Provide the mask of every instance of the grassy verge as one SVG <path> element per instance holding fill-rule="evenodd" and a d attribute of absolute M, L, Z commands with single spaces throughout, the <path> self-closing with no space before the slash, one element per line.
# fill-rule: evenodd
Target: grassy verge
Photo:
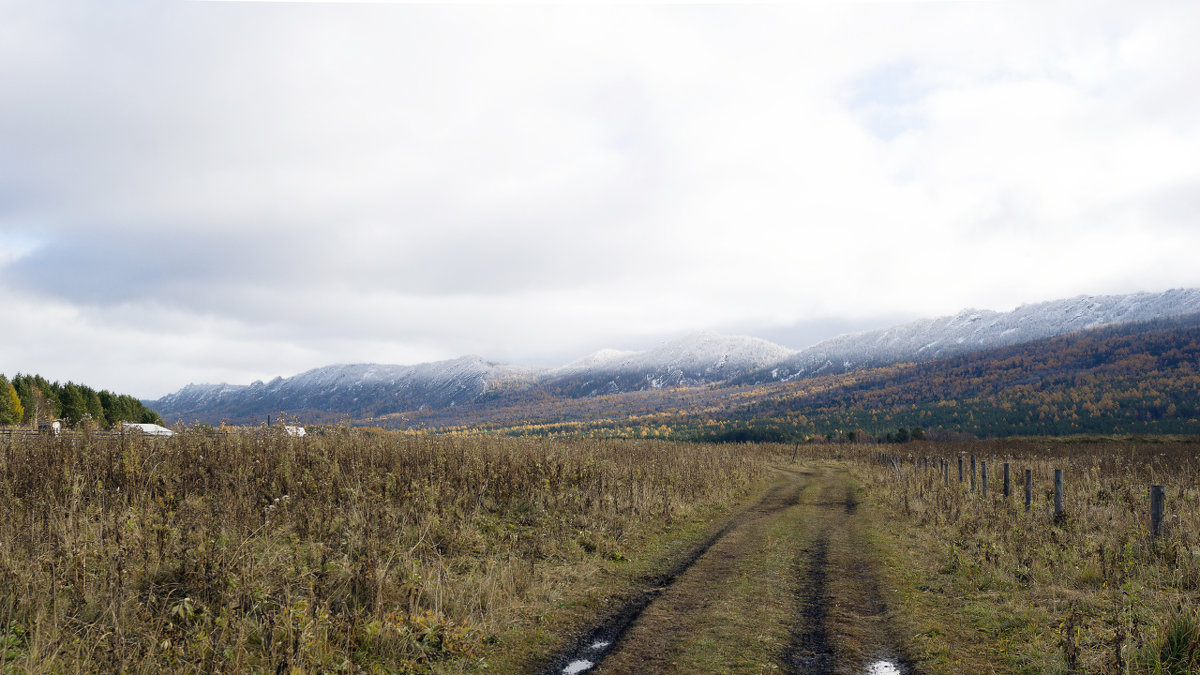
<path fill-rule="evenodd" d="M 920 672 L 1103 673 L 1193 673 L 1200 664 L 1200 630 L 1196 629 L 1200 594 L 1200 552 L 1196 538 L 1200 506 L 1194 453 L 1156 446 L 1111 442 L 1088 447 L 988 444 L 966 448 L 992 467 L 988 496 L 983 496 L 981 471 L 976 492 L 958 479 L 956 446 L 917 446 L 898 458 L 898 469 L 886 462 L 871 462 L 870 449 L 842 448 L 839 452 L 850 461 L 876 523 L 869 535 L 879 549 L 888 602 L 907 641 L 910 655 Z M 1150 484 L 1166 485 L 1170 513 L 1162 537 L 1149 536 L 1146 490 Z M 1026 512 L 1021 498 L 1003 498 L 1000 467 L 1007 461 L 1014 467 L 1013 492 L 1023 494 L 1024 468 L 1030 468 L 1035 484 L 1032 507 Z M 1063 468 L 1067 487 L 1064 517 L 1053 518 L 1053 469 Z M 951 458 L 950 484 L 941 472 L 914 465 L 915 460 Z"/>
<path fill-rule="evenodd" d="M 939 545 L 935 534 L 897 520 L 889 505 L 882 504 L 873 497 L 866 497 L 860 506 L 862 539 L 876 564 L 879 588 L 905 659 L 919 672 L 933 674 L 1009 672 L 1003 640 L 993 639 L 982 627 L 991 624 L 1000 625 L 1005 622 L 979 617 L 980 608 L 1001 609 L 982 598 L 971 600 L 972 586 L 945 574 L 944 548 Z"/>

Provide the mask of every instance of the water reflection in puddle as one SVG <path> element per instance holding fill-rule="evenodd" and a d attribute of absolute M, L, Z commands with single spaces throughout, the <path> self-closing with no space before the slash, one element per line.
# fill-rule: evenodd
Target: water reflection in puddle
<path fill-rule="evenodd" d="M 865 671 L 865 675 L 901 675 L 901 671 L 899 667 L 895 662 L 888 660 L 881 660 L 870 664 Z"/>
<path fill-rule="evenodd" d="M 590 669 L 595 665 L 595 661 L 583 658 L 572 661 L 561 671 L 563 675 L 576 675 Z M 585 649 L 591 654 L 587 654 L 593 659 L 600 659 L 612 644 L 611 640 L 595 640 Z"/>
<path fill-rule="evenodd" d="M 581 659 L 573 661 L 566 666 L 562 671 L 563 675 L 575 675 L 591 668 L 594 664 L 593 662 Z"/>

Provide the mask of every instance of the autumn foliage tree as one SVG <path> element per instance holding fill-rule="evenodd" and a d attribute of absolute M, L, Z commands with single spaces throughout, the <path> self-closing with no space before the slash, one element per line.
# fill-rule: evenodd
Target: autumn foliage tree
<path fill-rule="evenodd" d="M 19 423 L 22 419 L 24 414 L 24 409 L 20 399 L 15 389 L 5 376 L 0 373 L 0 424 L 10 425 Z"/>

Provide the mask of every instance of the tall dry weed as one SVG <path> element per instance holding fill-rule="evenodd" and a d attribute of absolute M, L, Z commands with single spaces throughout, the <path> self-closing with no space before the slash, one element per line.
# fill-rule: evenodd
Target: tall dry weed
<path fill-rule="evenodd" d="M 633 536 L 704 506 L 733 501 L 766 474 L 763 457 L 745 449 L 668 443 L 435 437 L 332 429 L 300 439 L 272 433 L 185 433 L 169 439 L 71 437 L 0 440 L 0 666 L 0 671 L 189 672 L 272 670 L 334 671 L 381 668 L 394 672 L 427 671 L 444 662 L 470 663 L 514 623 L 535 623 L 540 613 L 599 561 L 620 559 Z"/>

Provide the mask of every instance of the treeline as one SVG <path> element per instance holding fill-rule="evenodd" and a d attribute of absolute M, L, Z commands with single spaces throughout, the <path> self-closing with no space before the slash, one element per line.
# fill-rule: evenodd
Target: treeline
<path fill-rule="evenodd" d="M 35 425 L 53 419 L 59 419 L 69 426 L 75 427 L 92 425 L 104 428 L 111 428 L 123 422 L 162 424 L 162 418 L 133 396 L 113 393 L 107 390 L 99 390 L 69 381 L 65 384 L 49 381 L 39 375 L 23 375 L 19 373 L 10 380 L 0 373 L 0 425 Z"/>

